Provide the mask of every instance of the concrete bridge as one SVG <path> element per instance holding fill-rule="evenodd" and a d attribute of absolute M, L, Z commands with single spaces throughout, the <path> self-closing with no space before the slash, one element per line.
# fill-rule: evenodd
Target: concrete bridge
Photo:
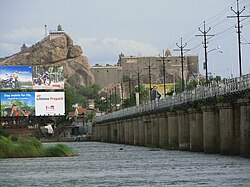
<path fill-rule="evenodd" d="M 219 153 L 225 155 L 240 155 L 246 157 L 250 157 L 250 74 L 227 80 L 223 82 L 214 82 L 205 87 L 198 87 L 191 91 L 184 91 L 183 93 L 167 97 L 158 101 L 148 102 L 141 105 L 121 110 L 98 117 L 93 127 L 93 140 L 98 141 L 135 145 L 160 147 L 162 148 L 209 153 Z"/>

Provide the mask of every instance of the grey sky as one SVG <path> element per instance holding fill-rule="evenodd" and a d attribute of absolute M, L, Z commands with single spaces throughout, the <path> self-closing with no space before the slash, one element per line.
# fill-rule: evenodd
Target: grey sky
<path fill-rule="evenodd" d="M 104 64 L 109 63 L 113 64 L 117 62 L 119 53 L 122 52 L 126 55 L 139 55 L 143 56 L 154 55 L 158 55 L 164 49 L 169 48 L 172 50 L 176 48 L 175 43 L 179 43 L 182 36 L 184 43 L 187 42 L 187 48 L 191 49 L 187 54 L 198 54 L 200 61 L 200 71 L 204 74 L 202 67 L 204 60 L 204 51 L 202 45 L 203 37 L 197 37 L 194 35 L 201 34 L 197 27 L 203 28 L 203 21 L 206 21 L 207 27 L 211 27 L 209 34 L 216 34 L 209 41 L 208 50 L 212 50 L 218 46 L 221 46 L 219 50 L 215 50 L 209 53 L 208 62 L 209 71 L 227 78 L 232 73 L 238 77 L 238 66 L 237 37 L 235 27 L 236 19 L 228 19 L 227 16 L 235 14 L 230 10 L 231 5 L 236 10 L 236 0 L 173 0 L 175 1 L 166 0 L 66 0 L 0 0 L 0 21 L 1 25 L 0 34 L 0 57 L 13 54 L 18 51 L 23 43 L 31 45 L 38 41 L 44 37 L 44 25 L 48 25 L 48 30 L 54 30 L 58 24 L 62 25 L 64 30 L 73 38 L 76 44 L 81 45 L 85 55 L 88 56 L 91 65 L 98 63 Z M 243 60 L 243 74 L 250 72 L 250 44 L 242 44 Z M 244 26 L 242 30 L 242 43 L 250 43 L 250 18 L 246 19 L 242 18 L 242 23 Z M 250 15 L 250 0 L 240 0 L 240 7 L 246 6 L 246 10 L 241 15 Z M 224 53 L 218 53 L 221 49 Z M 172 53 L 178 56 L 178 53 L 174 52 Z"/>

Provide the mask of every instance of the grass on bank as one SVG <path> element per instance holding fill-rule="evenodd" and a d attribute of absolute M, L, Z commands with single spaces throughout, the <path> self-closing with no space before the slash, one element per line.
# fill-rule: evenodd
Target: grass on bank
<path fill-rule="evenodd" d="M 52 146 L 47 147 L 43 146 L 41 142 L 35 138 L 9 138 L 2 136 L 0 136 L 0 158 L 16 158 L 37 157 L 61 157 L 72 156 L 76 156 L 79 154 L 75 152 L 71 149 L 71 148 L 65 145 L 61 144 L 59 144 Z"/>

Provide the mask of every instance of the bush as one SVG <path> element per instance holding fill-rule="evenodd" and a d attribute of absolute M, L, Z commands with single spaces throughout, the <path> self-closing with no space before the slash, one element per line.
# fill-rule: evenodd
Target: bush
<path fill-rule="evenodd" d="M 59 144 L 54 146 L 48 147 L 44 147 L 40 141 L 39 141 L 35 138 L 8 138 L 1 136 L 0 137 L 0 158 L 13 158 L 34 157 L 56 157 L 71 156 L 75 156 L 79 154 L 75 153 L 72 149 L 65 145 Z"/>

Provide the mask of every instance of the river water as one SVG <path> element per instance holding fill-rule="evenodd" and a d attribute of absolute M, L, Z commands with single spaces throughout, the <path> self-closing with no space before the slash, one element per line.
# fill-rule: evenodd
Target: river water
<path fill-rule="evenodd" d="M 76 142 L 72 143 L 64 143 L 80 153 L 78 157 L 48 158 L 34 158 L 0 159 L 0 187 L 17 186 L 71 186 L 245 186 L 250 186 L 250 159 L 236 157 L 216 155 L 209 155 L 201 153 L 184 152 L 178 151 L 168 151 L 143 147 L 113 144 L 92 142 Z"/>

